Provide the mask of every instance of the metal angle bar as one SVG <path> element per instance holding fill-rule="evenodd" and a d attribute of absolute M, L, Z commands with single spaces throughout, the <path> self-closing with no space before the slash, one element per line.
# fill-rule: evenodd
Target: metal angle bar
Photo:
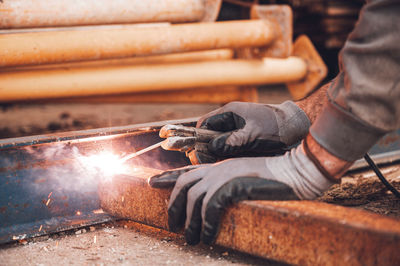
<path fill-rule="evenodd" d="M 228 209 L 222 220 L 219 234 L 216 241 L 219 245 L 266 258 L 293 264 L 308 265 L 396 265 L 400 263 L 398 252 L 400 245 L 400 221 L 363 211 L 319 202 L 305 201 L 244 201 Z M 117 176 L 111 181 L 100 183 L 99 192 L 102 208 L 115 217 L 131 219 L 135 221 L 160 228 L 167 229 L 167 208 L 170 190 L 150 188 L 147 183 L 147 178 L 155 173 L 152 171 L 135 176 L 125 175 Z"/>

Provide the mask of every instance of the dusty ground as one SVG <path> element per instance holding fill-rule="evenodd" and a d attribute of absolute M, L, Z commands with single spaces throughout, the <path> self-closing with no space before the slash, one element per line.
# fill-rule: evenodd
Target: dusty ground
<path fill-rule="evenodd" d="M 362 171 L 354 173 L 349 173 L 346 177 L 342 178 L 341 184 L 335 185 L 320 198 L 318 200 L 330 203 L 361 209 L 395 218 L 400 220 L 400 199 L 396 198 L 383 184 L 376 176 L 372 170 L 367 171 Z M 389 182 L 398 190 L 400 191 L 400 165 L 395 165 L 382 168 L 381 171 Z"/>

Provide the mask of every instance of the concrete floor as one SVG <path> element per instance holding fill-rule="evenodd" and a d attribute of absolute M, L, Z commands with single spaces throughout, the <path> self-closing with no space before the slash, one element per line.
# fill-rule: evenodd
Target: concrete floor
<path fill-rule="evenodd" d="M 172 233 L 131 222 L 121 221 L 111 224 L 106 224 L 94 226 L 87 228 L 30 240 L 17 244 L 3 246 L 0 250 L 0 265 L 119 265 L 225 265 L 229 264 L 240 265 L 285 265 L 278 262 L 274 262 L 218 247 L 201 245 L 191 246 L 186 245 L 182 237 Z"/>

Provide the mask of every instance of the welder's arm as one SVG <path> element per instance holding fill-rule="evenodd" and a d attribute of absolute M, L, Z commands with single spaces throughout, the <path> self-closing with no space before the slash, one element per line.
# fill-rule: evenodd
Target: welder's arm
<path fill-rule="evenodd" d="M 361 11 L 358 23 L 346 42 L 339 57 L 341 71 L 328 89 L 328 100 L 323 109 L 310 129 L 310 134 L 307 138 L 309 157 L 313 159 L 317 166 L 325 170 L 335 178 L 339 178 L 354 161 L 360 158 L 385 134 L 400 127 L 400 15 L 400 0 L 369 0 Z"/>
<path fill-rule="evenodd" d="M 168 209 L 168 222 L 171 230 L 176 231 L 183 227 L 185 228 L 185 238 L 189 244 L 197 244 L 200 240 L 208 244 L 214 241 L 218 232 L 222 215 L 226 207 L 243 200 L 285 200 L 312 199 L 320 195 L 334 183 L 323 176 L 323 175 L 310 159 L 305 154 L 303 144 L 281 156 L 275 157 L 242 158 L 225 160 L 219 163 L 197 166 L 191 166 L 165 172 L 160 175 L 152 177 L 148 182 L 152 187 L 161 188 L 174 187 L 170 199 Z"/>

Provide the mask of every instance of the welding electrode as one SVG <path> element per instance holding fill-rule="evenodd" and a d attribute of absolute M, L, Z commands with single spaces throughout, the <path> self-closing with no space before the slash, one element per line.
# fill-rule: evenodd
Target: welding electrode
<path fill-rule="evenodd" d="M 186 152 L 190 151 L 199 146 L 199 143 L 207 143 L 213 138 L 214 138 L 222 133 L 220 132 L 210 130 L 184 126 L 180 125 L 165 125 L 160 129 L 159 136 L 166 139 L 160 142 L 155 144 L 136 152 L 127 155 L 122 158 L 122 162 L 125 162 L 131 159 L 161 146 L 165 150 L 170 150 L 175 151 Z"/>
<path fill-rule="evenodd" d="M 157 148 L 160 147 L 165 140 L 150 146 L 141 150 L 127 155 L 122 158 L 121 160 L 123 163 L 133 158 L 143 154 L 147 152 Z"/>

